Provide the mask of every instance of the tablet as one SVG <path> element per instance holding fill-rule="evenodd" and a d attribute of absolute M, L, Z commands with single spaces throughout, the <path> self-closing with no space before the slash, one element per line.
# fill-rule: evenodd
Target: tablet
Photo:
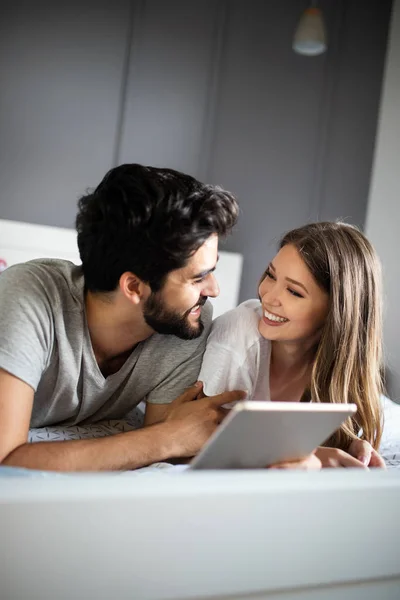
<path fill-rule="evenodd" d="M 229 469 L 264 468 L 269 465 L 303 458 L 308 455 L 318 446 L 324 443 L 340 426 L 346 418 L 356 413 L 357 408 L 355 404 L 334 404 L 287 402 L 244 401 L 237 403 L 190 464 L 190 469 Z"/>

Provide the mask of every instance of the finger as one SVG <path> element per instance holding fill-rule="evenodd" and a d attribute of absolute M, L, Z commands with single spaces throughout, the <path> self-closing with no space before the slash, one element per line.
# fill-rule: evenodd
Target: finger
<path fill-rule="evenodd" d="M 203 386 L 202 382 L 196 382 L 193 386 L 189 387 L 186 391 L 174 400 L 175 405 L 176 404 L 182 404 L 196 399 L 198 395 L 201 391 Z"/>
<path fill-rule="evenodd" d="M 314 454 L 312 454 L 303 461 L 304 463 L 304 468 L 308 470 L 320 470 L 322 467 L 322 463 L 320 459 Z"/>
<path fill-rule="evenodd" d="M 386 464 L 384 460 L 380 454 L 375 450 L 373 448 L 371 455 L 371 459 L 369 465 L 370 467 L 387 469 L 386 468 Z"/>
<path fill-rule="evenodd" d="M 372 452 L 372 447 L 367 441 L 363 440 L 354 440 L 354 442 L 350 445 L 349 452 L 352 456 L 356 458 L 366 466 L 368 466 L 370 463 Z"/>
<path fill-rule="evenodd" d="M 296 470 L 304 470 L 308 469 L 308 466 L 306 466 L 306 461 L 304 460 L 300 460 L 298 461 L 274 464 L 267 468 L 274 469 L 280 469 L 285 470 L 289 469 Z"/>
<path fill-rule="evenodd" d="M 337 458 L 338 462 L 341 467 L 350 468 L 359 468 L 366 469 L 367 471 L 368 467 L 365 464 L 356 458 L 345 452 L 344 451 L 339 454 Z"/>
<path fill-rule="evenodd" d="M 247 392 L 243 390 L 237 390 L 233 391 L 230 391 L 214 396 L 209 397 L 210 402 L 213 406 L 220 407 L 224 405 L 224 404 L 228 404 L 232 402 L 237 402 L 243 400 L 247 397 Z"/>
<path fill-rule="evenodd" d="M 322 464 L 320 460 L 313 454 L 306 457 L 295 461 L 291 461 L 277 464 L 269 467 L 275 469 L 285 469 L 308 470 L 319 470 L 322 468 Z"/>
<path fill-rule="evenodd" d="M 214 412 L 214 420 L 218 425 L 222 423 L 230 411 L 226 409 L 220 408 L 213 408 Z"/>
<path fill-rule="evenodd" d="M 212 407 L 209 407 L 213 416 L 219 423 L 223 421 L 227 416 L 231 410 L 220 407 L 210 406 Z"/>
<path fill-rule="evenodd" d="M 218 410 L 223 420 L 224 419 L 225 419 L 229 413 L 230 413 L 231 409 L 227 409 L 227 408 L 222 407 L 218 409 Z"/>

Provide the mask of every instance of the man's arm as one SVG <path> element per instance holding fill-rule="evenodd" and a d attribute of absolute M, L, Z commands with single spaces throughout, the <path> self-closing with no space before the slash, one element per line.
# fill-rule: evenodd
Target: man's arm
<path fill-rule="evenodd" d="M 136 431 L 119 434 L 105 438 L 86 440 L 27 443 L 28 432 L 34 394 L 32 388 L 17 378 L 0 369 L 0 464 L 10 466 L 59 471 L 92 471 L 134 469 L 175 457 L 190 457 L 196 454 L 217 426 L 223 417 L 222 405 L 230 401 L 242 399 L 243 393 L 235 392 L 200 401 L 193 402 L 200 390 L 194 386 L 170 404 L 169 417 L 162 423 Z"/>
<path fill-rule="evenodd" d="M 162 422 L 165 418 L 168 412 L 169 404 L 156 404 L 146 403 L 146 406 L 144 420 L 144 426 L 154 425 L 154 424 Z"/>
<path fill-rule="evenodd" d="M 86 471 L 97 470 L 132 469 L 165 459 L 174 452 L 173 437 L 168 432 L 168 428 L 155 428 L 116 435 L 108 438 L 59 442 L 41 442 L 30 444 L 27 440 L 34 393 L 32 388 L 4 370 L 0 370 L 0 463 L 4 465 L 39 469 L 71 471 L 82 470 Z"/>

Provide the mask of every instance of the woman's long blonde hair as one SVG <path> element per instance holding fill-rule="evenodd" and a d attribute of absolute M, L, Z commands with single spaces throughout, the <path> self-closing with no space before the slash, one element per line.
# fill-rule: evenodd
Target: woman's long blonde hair
<path fill-rule="evenodd" d="M 295 247 L 317 282 L 329 295 L 329 311 L 316 352 L 311 379 L 310 389 L 305 392 L 313 402 L 352 403 L 357 404 L 357 413 L 353 418 L 349 418 L 335 434 L 325 444 L 347 450 L 352 440 L 358 437 L 367 441 L 377 450 L 382 434 L 382 413 L 380 397 L 383 391 L 382 372 L 382 283 L 380 262 L 371 244 L 355 226 L 339 222 L 321 222 L 307 225 L 289 232 L 281 239 L 280 247 L 290 244 Z"/>

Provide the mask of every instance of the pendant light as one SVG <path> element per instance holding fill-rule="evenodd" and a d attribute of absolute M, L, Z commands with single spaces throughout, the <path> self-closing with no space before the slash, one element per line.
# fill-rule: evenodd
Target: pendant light
<path fill-rule="evenodd" d="M 297 53 L 302 55 L 311 56 L 319 55 L 326 51 L 327 47 L 326 31 L 323 17 L 321 9 L 316 6 L 316 2 L 313 2 L 311 6 L 304 11 L 300 19 L 294 35 L 293 44 L 293 50 Z"/>

